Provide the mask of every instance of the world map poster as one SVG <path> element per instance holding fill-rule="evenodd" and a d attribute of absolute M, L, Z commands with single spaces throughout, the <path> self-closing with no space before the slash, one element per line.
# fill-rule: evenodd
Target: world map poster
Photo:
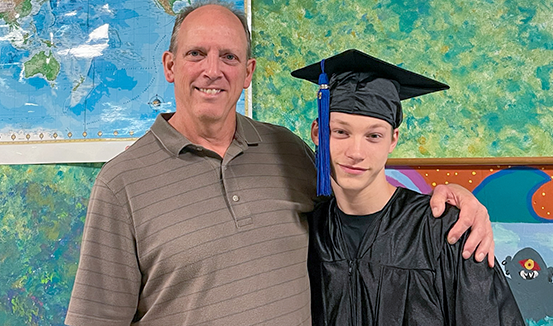
<path fill-rule="evenodd" d="M 137 138 L 145 134 L 159 113 L 174 111 L 173 85 L 165 80 L 161 59 L 168 46 L 176 12 L 194 1 L 156 0 L 137 0 L 129 1 L 107 0 L 0 0 L 0 122 L 0 164 L 105 161 L 120 152 Z M 244 91 L 237 107 L 238 112 L 251 116 L 246 107 Z M 247 11 L 243 0 L 234 2 L 237 9 Z"/>

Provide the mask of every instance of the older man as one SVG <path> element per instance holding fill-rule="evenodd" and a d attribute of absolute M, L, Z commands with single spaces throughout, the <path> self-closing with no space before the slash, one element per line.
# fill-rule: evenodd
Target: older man
<path fill-rule="evenodd" d="M 246 21 L 242 14 L 218 3 L 186 8 L 176 19 L 169 51 L 162 54 L 166 79 L 175 85 L 176 113 L 159 115 L 150 131 L 123 153 L 106 164 L 98 176 L 92 192 L 84 230 L 80 261 L 66 321 L 70 325 L 190 325 L 205 324 L 236 325 L 266 324 L 275 325 L 310 325 L 309 284 L 306 265 L 308 230 L 303 213 L 312 210 L 315 194 L 316 174 L 311 150 L 302 140 L 283 127 L 255 121 L 235 113 L 235 107 L 242 90 L 250 85 L 256 62 L 250 55 L 250 37 Z M 456 203 L 464 202 L 465 218 L 450 237 L 457 238 L 473 223 L 473 240 L 467 248 L 470 253 L 478 246 L 478 255 L 485 255 L 493 246 L 490 224 L 484 209 L 466 189 L 442 187 L 435 197 L 437 210 L 443 209 L 444 201 L 457 198 Z M 475 210 L 484 210 L 479 218 L 474 218 Z"/>

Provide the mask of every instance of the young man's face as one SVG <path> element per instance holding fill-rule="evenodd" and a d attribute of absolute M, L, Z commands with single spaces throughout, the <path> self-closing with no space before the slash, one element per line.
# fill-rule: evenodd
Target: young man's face
<path fill-rule="evenodd" d="M 384 169 L 388 156 L 396 146 L 398 137 L 398 129 L 393 130 L 391 125 L 383 120 L 365 116 L 335 112 L 330 113 L 330 157 L 332 173 L 332 185 L 336 193 L 336 186 L 342 191 L 353 195 L 364 191 L 372 185 L 376 186 L 386 184 Z M 312 127 L 312 139 L 318 145 L 318 127 L 315 122 Z"/>

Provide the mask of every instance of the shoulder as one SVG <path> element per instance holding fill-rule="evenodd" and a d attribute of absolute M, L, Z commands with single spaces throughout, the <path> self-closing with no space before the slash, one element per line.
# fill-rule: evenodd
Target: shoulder
<path fill-rule="evenodd" d="M 419 193 L 409 189 L 399 187 L 397 196 L 394 199 L 392 207 L 401 212 L 411 212 L 417 211 L 417 214 L 409 214 L 411 218 L 416 216 L 423 220 L 426 220 L 432 223 L 435 222 L 451 226 L 457 219 L 459 211 L 456 207 L 446 203 L 446 209 L 440 218 L 434 218 L 431 210 L 430 203 L 431 195 Z"/>
<path fill-rule="evenodd" d="M 255 133 L 255 135 L 251 135 L 252 139 L 257 139 L 260 149 L 261 149 L 268 154 L 272 153 L 283 159 L 288 158 L 295 161 L 299 160 L 303 162 L 306 158 L 311 164 L 314 164 L 314 156 L 313 151 L 310 146 L 305 143 L 300 137 L 285 127 L 265 122 L 257 121 L 250 118 L 239 115 L 239 123 L 243 128 L 245 134 L 251 133 Z"/>
<path fill-rule="evenodd" d="M 148 166 L 161 158 L 160 154 L 164 157 L 168 155 L 162 148 L 162 147 L 157 140 L 149 130 L 145 135 L 141 137 L 134 143 L 122 152 L 104 164 L 97 177 L 97 178 L 106 184 L 110 184 L 116 179 L 135 172 L 139 173 L 138 171 Z"/>
<path fill-rule="evenodd" d="M 413 222 L 413 219 L 425 219 L 430 209 L 430 196 L 428 195 L 419 193 L 406 188 L 399 187 L 387 205 L 390 212 L 390 217 L 393 219 L 404 218 L 408 217 L 410 222 Z"/>
<path fill-rule="evenodd" d="M 390 223 L 385 225 L 386 228 L 394 232 L 396 238 L 412 239 L 411 243 L 404 243 L 406 252 L 414 246 L 430 254 L 430 256 L 436 258 L 447 243 L 446 239 L 447 233 L 456 221 L 458 217 L 458 209 L 450 205 L 446 204 L 446 209 L 443 215 L 439 218 L 435 218 L 432 213 L 430 205 L 430 195 L 422 194 L 406 189 L 400 188 L 398 193 L 391 205 Z"/>
<path fill-rule="evenodd" d="M 248 117 L 240 116 L 242 120 L 242 123 L 246 123 L 251 125 L 258 132 L 260 137 L 264 140 L 270 140 L 279 139 L 282 141 L 287 141 L 303 147 L 307 145 L 300 137 L 288 129 L 282 126 L 266 122 L 259 121 L 252 119 Z"/>
<path fill-rule="evenodd" d="M 334 197 L 330 196 L 320 196 L 315 198 L 314 203 L 314 209 L 308 213 L 308 220 L 311 227 L 317 225 L 322 224 L 324 220 L 328 219 L 329 215 L 330 208 L 333 204 L 335 202 Z"/>

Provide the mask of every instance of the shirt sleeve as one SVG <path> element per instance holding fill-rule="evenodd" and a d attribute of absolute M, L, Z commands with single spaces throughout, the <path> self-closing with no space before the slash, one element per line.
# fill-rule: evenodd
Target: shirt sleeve
<path fill-rule="evenodd" d="M 445 318 L 449 325 L 462 325 L 466 326 L 477 325 L 501 325 L 524 326 L 525 324 L 515 299 L 511 291 L 500 265 L 496 259 L 494 268 L 490 268 L 487 263 L 487 259 L 479 263 L 475 261 L 473 257 L 465 260 L 462 256 L 462 251 L 468 234 L 466 233 L 454 246 L 444 242 L 439 258 L 436 287 L 442 291 Z"/>
<path fill-rule="evenodd" d="M 65 322 L 68 325 L 130 325 L 135 314 L 137 307 L 141 283 L 141 274 L 139 268 L 135 243 L 134 229 L 127 204 L 121 204 L 111 189 L 103 182 L 97 178 L 92 190 L 83 233 L 79 264 Z"/>

